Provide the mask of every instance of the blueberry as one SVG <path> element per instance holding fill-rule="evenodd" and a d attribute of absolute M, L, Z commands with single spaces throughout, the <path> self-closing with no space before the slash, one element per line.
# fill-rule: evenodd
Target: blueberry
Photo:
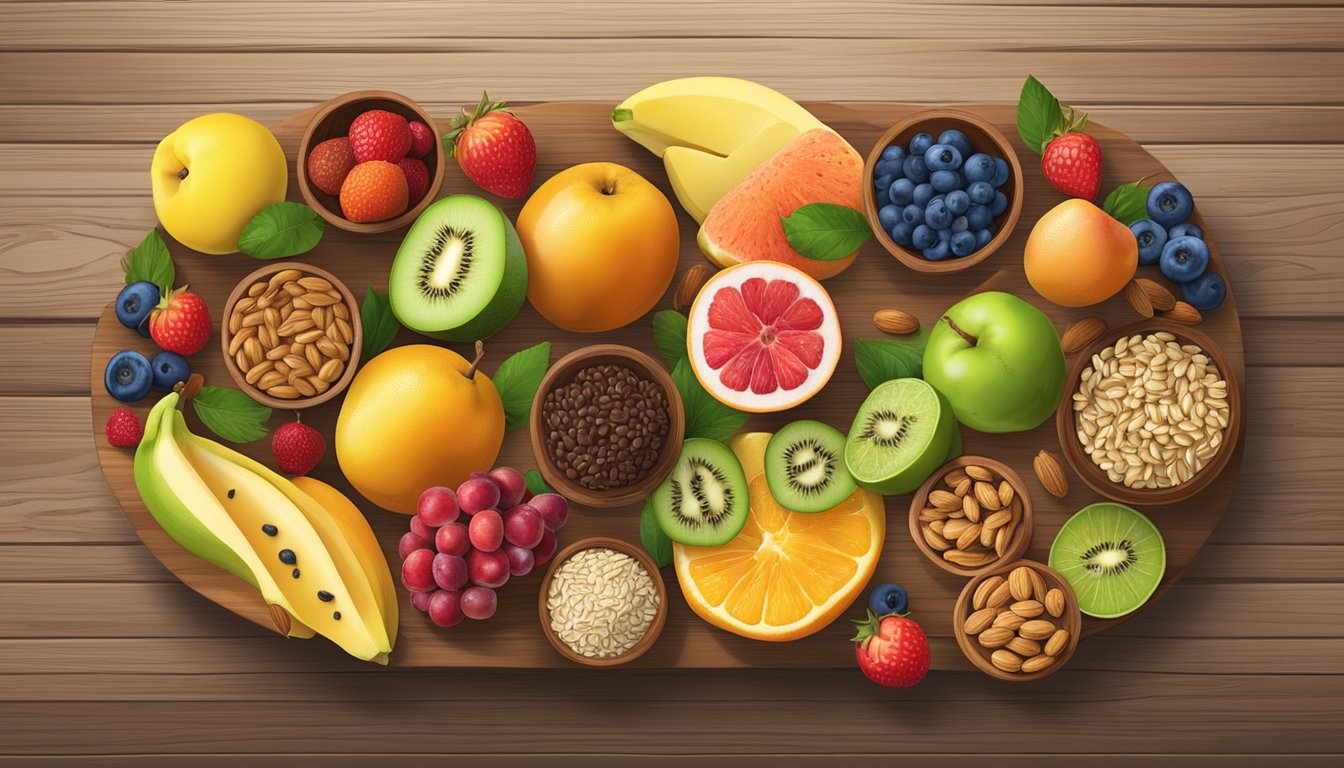
<path fill-rule="evenodd" d="M 124 350 L 117 353 L 109 360 L 105 373 L 105 387 L 110 395 L 121 402 L 131 403 L 139 401 L 149 394 L 153 379 L 150 363 L 141 353 L 131 350 Z"/>
<path fill-rule="evenodd" d="M 924 207 L 912 203 L 901 209 L 901 220 L 914 226 L 924 221 L 925 210 Z"/>
<path fill-rule="evenodd" d="M 922 206 L 926 206 L 936 193 L 932 185 L 928 182 L 916 185 L 913 197 L 914 204 Z"/>
<path fill-rule="evenodd" d="M 969 209 L 971 205 L 971 201 L 969 195 L 963 190 L 957 189 L 947 193 L 945 200 L 946 205 L 955 214 L 959 216 L 965 214 Z"/>
<path fill-rule="evenodd" d="M 974 230 L 980 230 L 988 228 L 993 222 L 994 218 L 989 209 L 986 205 L 974 205 L 967 211 L 966 215 L 970 228 Z"/>
<path fill-rule="evenodd" d="M 917 184 L 929 181 L 929 171 L 926 166 L 922 155 L 912 154 L 903 161 L 902 169 L 905 177 Z"/>
<path fill-rule="evenodd" d="M 883 230 L 888 230 L 901 219 L 901 207 L 894 204 L 888 204 L 882 206 L 878 211 L 879 224 Z"/>
<path fill-rule="evenodd" d="M 1182 285 L 1181 290 L 1182 299 L 1197 309 L 1203 311 L 1215 309 L 1224 301 L 1226 294 L 1226 285 L 1221 275 L 1211 272 L 1207 272 L 1199 277 Z"/>
<path fill-rule="evenodd" d="M 957 216 L 953 221 L 949 229 L 953 234 L 966 231 L 970 228 L 968 220 L 965 216 Z"/>
<path fill-rule="evenodd" d="M 994 159 L 985 153 L 976 153 L 969 156 L 964 163 L 963 172 L 968 182 L 983 182 L 987 184 L 993 179 L 995 172 L 995 166 Z"/>
<path fill-rule="evenodd" d="M 934 261 L 938 261 L 944 259 L 951 255 L 950 246 L 951 233 L 947 230 L 943 230 L 938 233 L 937 242 L 932 246 L 923 250 L 922 253 L 927 260 Z"/>
<path fill-rule="evenodd" d="M 874 589 L 870 595 L 869 606 L 873 613 L 880 617 L 892 614 L 902 614 L 908 610 L 908 597 L 905 589 L 898 584 L 883 584 Z"/>
<path fill-rule="evenodd" d="M 992 230 L 988 228 L 981 229 L 976 232 L 976 250 L 982 248 L 990 242 L 993 238 L 994 234 Z"/>
<path fill-rule="evenodd" d="M 1163 274 L 1173 282 L 1182 283 L 1190 282 L 1204 273 L 1209 261 L 1209 250 L 1201 239 L 1185 236 L 1169 240 L 1164 247 L 1160 259 L 1160 267 Z"/>
<path fill-rule="evenodd" d="M 990 213 L 995 217 L 1001 215 L 1008 208 L 1008 202 L 1006 196 L 1001 192 L 996 192 L 993 201 L 990 205 Z"/>
<path fill-rule="evenodd" d="M 990 181 L 991 185 L 996 188 L 1003 186 L 1008 181 L 1010 173 L 1010 167 L 1004 159 L 995 157 L 993 160 L 995 165 L 995 172 L 993 177 Z"/>
<path fill-rule="evenodd" d="M 187 360 L 179 354 L 167 351 L 161 351 L 153 357 L 150 363 L 152 374 L 152 388 L 170 392 L 177 383 L 186 381 L 191 372 L 190 366 Z"/>
<path fill-rule="evenodd" d="M 891 184 L 888 197 L 892 203 L 901 206 L 909 205 L 913 199 L 913 193 L 915 185 L 910 179 L 898 179 Z"/>
<path fill-rule="evenodd" d="M 925 212 L 925 220 L 926 224 L 936 230 L 945 230 L 949 228 L 955 216 L 943 200 L 936 199 L 931 201 Z"/>
<path fill-rule="evenodd" d="M 963 161 L 962 153 L 952 145 L 939 143 L 930 147 L 924 155 L 925 164 L 931 171 L 948 170 L 959 170 Z"/>
<path fill-rule="evenodd" d="M 1172 239 L 1183 236 L 1191 236 L 1202 239 L 1202 230 L 1196 225 L 1186 222 L 1171 227 L 1167 232 L 1168 239 Z"/>
<path fill-rule="evenodd" d="M 898 163 L 904 160 L 905 155 L 905 151 L 898 145 L 893 144 L 885 148 L 881 155 L 881 161 L 894 161 Z"/>
<path fill-rule="evenodd" d="M 932 173 L 930 180 L 933 187 L 937 192 L 945 193 L 960 189 L 962 185 L 961 182 L 961 177 L 958 172 L 950 170 L 937 170 Z"/>
<path fill-rule="evenodd" d="M 990 204 L 994 199 L 995 191 L 992 185 L 986 181 L 974 181 L 968 185 L 967 191 L 970 200 L 973 204 L 986 205 Z M 968 181 L 970 178 L 969 173 L 967 175 Z"/>
<path fill-rule="evenodd" d="M 926 224 L 918 224 L 912 232 L 912 245 L 916 248 L 922 250 L 932 247 L 938 240 L 938 233 Z"/>
<path fill-rule="evenodd" d="M 874 187 L 879 191 L 888 189 L 896 178 L 890 173 L 882 173 L 884 174 L 874 177 Z"/>
<path fill-rule="evenodd" d="M 901 172 L 901 161 L 892 161 L 880 160 L 874 165 L 873 174 L 874 178 L 886 175 L 897 177 Z"/>
<path fill-rule="evenodd" d="M 1131 223 L 1130 228 L 1137 240 L 1139 264 L 1144 265 L 1150 265 L 1158 262 L 1168 238 L 1166 230 L 1152 220 L 1144 219 Z"/>
<path fill-rule="evenodd" d="M 151 338 L 151 334 L 149 328 L 149 323 L 150 317 L 146 316 L 136 328 L 139 334 L 145 338 Z"/>
<path fill-rule="evenodd" d="M 116 301 L 115 310 L 119 322 L 129 328 L 136 328 L 147 319 L 160 300 L 160 290 L 155 284 L 145 281 L 138 281 L 125 286 L 119 293 Z"/>
<path fill-rule="evenodd" d="M 913 244 L 912 234 L 913 230 L 913 226 L 905 221 L 898 221 L 889 231 L 892 238 L 897 244 L 905 248 L 910 248 Z"/>
<path fill-rule="evenodd" d="M 974 252 L 976 248 L 976 237 L 971 231 L 960 231 L 953 234 L 950 241 L 950 248 L 954 256 L 961 257 L 967 256 Z"/>
<path fill-rule="evenodd" d="M 1152 187 L 1147 198 L 1147 209 L 1150 219 L 1164 227 L 1170 228 L 1188 220 L 1194 209 L 1193 197 L 1187 188 L 1178 182 L 1160 182 Z"/>
<path fill-rule="evenodd" d="M 954 147 L 965 157 L 971 155 L 973 151 L 971 143 L 965 132 L 955 129 L 944 130 L 939 136 L 937 143 L 950 145 Z"/>
<path fill-rule="evenodd" d="M 910 154 L 921 156 L 932 146 L 934 142 L 932 136 L 926 132 L 920 132 L 910 139 L 908 146 Z"/>

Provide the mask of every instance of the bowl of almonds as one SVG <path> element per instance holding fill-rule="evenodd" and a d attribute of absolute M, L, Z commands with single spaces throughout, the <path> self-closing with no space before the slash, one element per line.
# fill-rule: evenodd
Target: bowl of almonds
<path fill-rule="evenodd" d="M 914 494 L 910 510 L 909 525 L 915 544 L 930 560 L 946 571 L 960 576 L 974 576 L 995 568 L 999 563 L 1019 559 L 1029 545 L 1033 528 L 1033 510 L 1030 497 L 1020 476 L 1007 465 L 987 457 L 967 455 L 955 458 L 937 469 Z"/>
<path fill-rule="evenodd" d="M 257 401 L 272 408 L 301 409 L 324 403 L 339 394 L 351 381 L 359 361 L 362 344 L 362 327 L 355 297 L 340 280 L 325 270 L 295 261 L 263 266 L 240 281 L 227 299 L 221 337 L 226 367 L 239 388 Z"/>
<path fill-rule="evenodd" d="M 1038 561 L 1018 560 L 993 569 L 971 580 L 962 591 L 954 609 L 954 634 L 963 653 L 977 668 L 995 678 L 1012 682 L 1026 682 L 1041 679 L 1063 666 L 1075 651 L 1080 636 L 1081 615 L 1071 586 L 1056 572 Z"/>

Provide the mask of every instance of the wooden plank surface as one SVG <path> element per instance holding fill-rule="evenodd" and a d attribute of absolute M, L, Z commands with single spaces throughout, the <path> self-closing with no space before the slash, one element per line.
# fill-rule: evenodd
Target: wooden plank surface
<path fill-rule="evenodd" d="M 1340 222 L 1344 220 L 1340 2 L 1203 0 L 1172 5 L 1023 0 L 899 4 L 884 2 L 487 3 L 4 3 L 0 11 L 0 349 L 0 606 L 16 601 L 43 617 L 9 619 L 0 638 L 0 761 L 31 765 L 43 753 L 62 766 L 76 753 L 110 764 L 377 763 L 380 753 L 412 766 L 456 755 L 471 765 L 514 765 L 549 750 L 553 765 L 705 764 L 834 765 L 838 754 L 887 761 L 894 752 L 920 765 L 983 765 L 986 751 L 1003 764 L 1337 765 L 1344 747 L 1339 549 L 1344 533 L 1338 510 L 1342 374 Z M 702 73 L 748 75 L 808 100 L 1011 103 L 1028 70 L 1101 121 L 1136 138 L 1194 190 L 1230 267 L 1247 342 L 1248 448 L 1234 506 L 1186 578 L 1152 610 L 1082 647 L 1069 672 L 1024 689 L 993 686 L 977 674 L 941 673 L 909 692 L 883 691 L 847 671 L 652 673 L 392 673 L 355 667 L 328 645 L 277 641 L 182 589 L 162 604 L 169 581 L 130 531 L 101 478 L 89 439 L 88 347 L 97 315 L 119 281 L 115 260 L 153 221 L 143 174 L 155 141 L 186 118 L 206 111 L 235 110 L 270 122 L 353 87 L 385 86 L 407 93 L 440 116 L 475 98 L 481 87 L 516 101 L 619 98 L 659 78 Z M 116 612 L 96 590 L 120 590 L 132 616 L 141 602 L 179 612 L 197 627 L 185 632 L 155 618 L 161 636 L 98 637 L 80 622 L 48 613 Z M 63 635 L 31 636 L 36 626 L 59 628 Z"/>

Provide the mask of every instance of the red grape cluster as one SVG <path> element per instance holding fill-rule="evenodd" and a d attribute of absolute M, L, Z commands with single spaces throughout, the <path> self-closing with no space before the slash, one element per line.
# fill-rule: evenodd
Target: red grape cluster
<path fill-rule="evenodd" d="M 452 627 L 465 617 L 480 620 L 491 618 L 497 609 L 496 590 L 514 576 L 523 576 L 551 559 L 557 548 L 556 531 L 566 523 L 570 506 L 564 497 L 554 493 L 530 494 L 521 472 L 509 467 L 500 467 L 488 472 L 475 472 L 455 490 L 438 485 L 425 490 L 419 498 L 417 511 L 398 546 L 402 561 L 402 584 L 410 591 L 413 607 L 426 613 L 437 626 Z"/>

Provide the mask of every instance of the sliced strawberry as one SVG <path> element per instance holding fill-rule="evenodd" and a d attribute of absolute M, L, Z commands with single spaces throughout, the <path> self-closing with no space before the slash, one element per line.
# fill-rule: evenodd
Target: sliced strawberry
<path fill-rule="evenodd" d="M 813 299 L 805 298 L 792 304 L 774 323 L 776 328 L 801 331 L 812 331 L 820 328 L 824 320 L 824 315 L 819 305 Z"/>
<path fill-rule="evenodd" d="M 744 294 L 732 289 L 724 289 L 715 294 L 710 306 L 708 314 L 709 323 L 711 328 L 748 333 L 754 336 L 759 334 L 762 324 L 744 301 Z"/>
<path fill-rule="evenodd" d="M 820 364 L 824 350 L 824 341 L 820 334 L 809 331 L 779 331 L 776 335 L 775 345 L 789 351 L 795 356 L 809 369 L 816 369 Z"/>

